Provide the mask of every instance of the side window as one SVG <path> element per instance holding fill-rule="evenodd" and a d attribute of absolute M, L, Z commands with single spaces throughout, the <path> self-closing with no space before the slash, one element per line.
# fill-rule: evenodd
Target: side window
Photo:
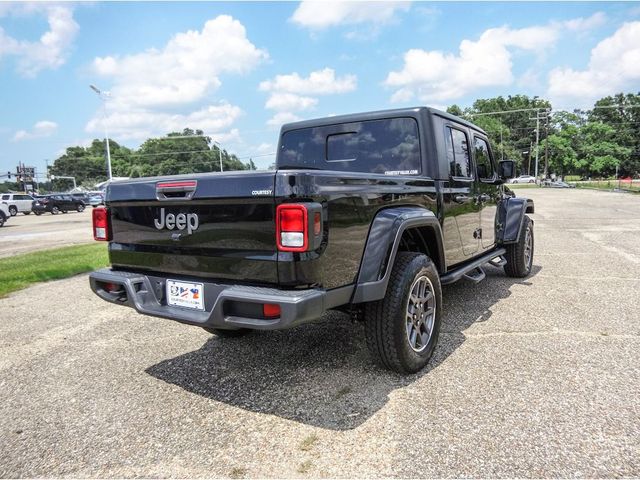
<path fill-rule="evenodd" d="M 486 180 L 494 178 L 494 170 L 490 154 L 488 143 L 483 139 L 474 136 L 474 142 L 475 158 L 478 178 Z"/>
<path fill-rule="evenodd" d="M 471 167 L 467 136 L 465 132 L 451 127 L 446 127 L 447 158 L 450 168 L 450 175 L 453 177 L 465 177 L 469 178 L 473 177 L 471 171 Z"/>
<path fill-rule="evenodd" d="M 6 195 L 2 195 L 2 200 L 8 200 L 10 199 L 10 195 L 8 195 L 4 194 Z"/>

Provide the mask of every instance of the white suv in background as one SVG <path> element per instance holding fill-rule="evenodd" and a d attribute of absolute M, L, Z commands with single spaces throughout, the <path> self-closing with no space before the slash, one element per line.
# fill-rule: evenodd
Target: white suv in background
<path fill-rule="evenodd" d="M 30 214 L 32 210 L 32 203 L 34 199 L 30 195 L 13 193 L 14 194 L 0 194 L 0 203 L 6 205 L 11 216 L 15 216 L 18 212 L 22 212 L 26 215 Z"/>

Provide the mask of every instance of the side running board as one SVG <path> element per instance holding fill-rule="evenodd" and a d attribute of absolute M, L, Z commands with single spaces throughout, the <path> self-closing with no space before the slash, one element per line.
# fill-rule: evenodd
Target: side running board
<path fill-rule="evenodd" d="M 490 261 L 488 263 L 493 266 L 498 267 L 502 267 L 506 265 L 507 261 L 503 254 L 499 256 L 495 257 Z"/>
<path fill-rule="evenodd" d="M 495 266 L 503 266 L 506 261 L 504 257 L 506 253 L 506 249 L 502 247 L 499 247 L 479 257 L 448 272 L 440 277 L 441 283 L 444 285 L 453 283 L 463 278 L 467 278 L 477 283 L 485 278 L 485 273 L 480 267 L 485 264 L 489 263 Z"/>
<path fill-rule="evenodd" d="M 465 278 L 475 283 L 478 283 L 485 279 L 486 275 L 482 267 L 476 267 L 476 268 L 464 274 L 463 278 Z"/>

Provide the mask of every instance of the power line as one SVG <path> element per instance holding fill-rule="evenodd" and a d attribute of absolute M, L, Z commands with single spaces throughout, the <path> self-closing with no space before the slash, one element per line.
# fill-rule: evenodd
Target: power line
<path fill-rule="evenodd" d="M 536 108 L 518 109 L 511 110 L 507 110 L 490 112 L 486 112 L 471 114 L 464 114 L 467 116 L 480 116 L 498 114 L 502 114 L 522 112 L 535 111 L 546 110 L 551 111 L 551 109 L 547 107 L 540 107 Z"/>

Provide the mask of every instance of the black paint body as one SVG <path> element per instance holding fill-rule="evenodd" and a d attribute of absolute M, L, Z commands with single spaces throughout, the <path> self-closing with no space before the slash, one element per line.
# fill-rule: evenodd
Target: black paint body
<path fill-rule="evenodd" d="M 145 272 L 179 278 L 201 278 L 213 282 L 253 285 L 286 289 L 301 288 L 334 289 L 353 285 L 352 301 L 370 301 L 380 296 L 379 290 L 404 233 L 409 228 L 423 229 L 417 237 L 429 245 L 429 252 L 442 275 L 514 239 L 513 231 L 525 208 L 519 198 L 507 201 L 504 189 L 496 175 L 488 182 L 475 178 L 459 179 L 450 176 L 444 137 L 446 125 L 454 125 L 471 138 L 475 136 L 486 139 L 486 133 L 469 123 L 437 110 L 422 107 L 329 118 L 285 125 L 281 133 L 298 129 L 360 121 L 411 117 L 418 123 L 421 164 L 419 174 L 395 175 L 324 170 L 280 169 L 276 171 L 211 173 L 167 178 L 148 178 L 114 183 L 108 188 L 106 202 L 111 214 L 112 241 L 109 246 L 110 260 L 115 271 Z M 316 250 L 302 253 L 279 252 L 276 245 L 275 208 L 283 202 L 314 202 L 322 205 L 322 240 Z M 190 235 L 185 231 L 154 228 L 154 218 L 159 218 L 160 207 L 175 215 L 198 213 L 199 227 Z M 196 180 L 197 186 L 191 199 L 161 200 L 157 198 L 156 183 L 167 181 Z"/>

